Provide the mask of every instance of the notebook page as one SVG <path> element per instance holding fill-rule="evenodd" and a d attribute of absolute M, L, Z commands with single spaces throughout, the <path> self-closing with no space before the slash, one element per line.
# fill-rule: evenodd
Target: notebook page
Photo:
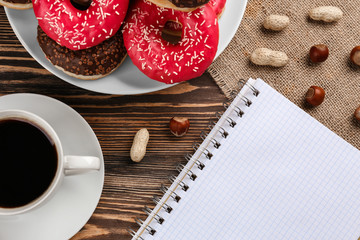
<path fill-rule="evenodd" d="M 253 85 L 261 91 L 258 97 L 250 96 L 253 103 L 246 111 L 242 118 L 236 118 L 237 124 L 234 128 L 226 127 L 230 135 L 221 142 L 220 150 L 212 149 L 214 156 L 206 162 L 206 166 L 202 171 L 196 170 L 198 176 L 195 181 L 188 181 L 191 188 L 186 192 L 180 192 L 182 200 L 174 205 L 171 214 L 160 212 L 166 220 L 162 225 L 151 223 L 157 231 L 153 237 L 144 235 L 144 239 L 221 239 L 275 239 L 358 239 L 360 235 L 360 152 L 322 125 L 273 89 L 261 80 L 256 80 Z M 238 105 L 241 100 L 235 99 Z M 219 123 L 224 124 L 223 118 Z"/>

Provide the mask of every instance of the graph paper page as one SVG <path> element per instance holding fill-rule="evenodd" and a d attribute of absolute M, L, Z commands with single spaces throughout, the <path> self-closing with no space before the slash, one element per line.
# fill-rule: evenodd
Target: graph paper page
<path fill-rule="evenodd" d="M 338 239 L 355 240 L 360 237 L 360 156 L 359 151 L 322 125 L 261 80 L 256 80 L 253 85 L 261 91 L 258 97 L 252 96 L 252 105 L 246 109 L 244 116 L 236 119 L 237 124 L 234 128 L 226 127 L 230 135 L 221 142 L 221 147 L 213 152 L 213 158 L 206 161 L 206 166 L 200 173 L 187 192 L 180 192 L 182 198 L 179 203 L 170 203 L 174 210 L 169 214 L 163 213 L 165 223 L 152 225 L 157 231 L 154 236 L 146 236 L 146 239 L 177 240 L 216 239 L 220 240 L 247 239 L 285 240 L 292 239 L 327 239 Z"/>

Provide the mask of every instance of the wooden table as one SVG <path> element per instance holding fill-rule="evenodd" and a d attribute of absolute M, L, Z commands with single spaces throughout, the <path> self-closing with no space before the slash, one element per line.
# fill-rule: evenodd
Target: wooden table
<path fill-rule="evenodd" d="M 74 236 L 71 240 L 90 239 L 114 240 L 131 239 L 126 229 L 130 227 L 137 230 L 138 226 L 134 221 L 135 216 L 144 220 L 146 216 L 142 209 L 146 205 L 151 208 L 155 206 L 151 199 L 153 195 L 163 195 L 159 189 L 162 183 L 169 185 L 168 175 L 178 174 L 174 167 L 179 163 L 185 163 L 184 155 L 193 151 L 192 146 L 194 141 L 200 142 L 199 132 L 207 129 L 208 122 L 214 119 L 214 112 L 223 110 L 222 105 L 225 97 L 209 75 L 205 74 L 201 77 L 158 92 L 148 94 L 131 96 L 108 95 L 91 92 L 69 84 L 56 77 L 43 68 L 30 56 L 17 39 L 8 22 L 3 8 L 0 8 L 0 95 L 29 92 L 46 95 L 57 99 L 69 105 L 82 115 L 94 130 L 101 144 L 105 161 L 105 178 L 104 189 L 98 206 L 91 218 L 81 231 Z M 141 128 L 147 128 L 151 134 L 145 158 L 139 163 L 134 163 L 130 160 L 129 153 L 134 134 Z M 189 132 L 185 137 L 177 138 L 170 133 L 168 126 L 169 121 L 172 116 L 183 116 L 189 118 L 191 125 Z"/>

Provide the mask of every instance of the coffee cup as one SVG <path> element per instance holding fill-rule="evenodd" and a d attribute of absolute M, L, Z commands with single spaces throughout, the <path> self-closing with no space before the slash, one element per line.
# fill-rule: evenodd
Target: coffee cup
<path fill-rule="evenodd" d="M 99 157 L 89 156 L 64 155 L 62 144 L 57 134 L 50 124 L 40 117 L 30 112 L 22 110 L 12 109 L 0 111 L 0 216 L 5 216 L 21 214 L 41 206 L 54 196 L 59 189 L 64 178 L 69 175 L 80 174 L 100 169 L 101 163 Z"/>

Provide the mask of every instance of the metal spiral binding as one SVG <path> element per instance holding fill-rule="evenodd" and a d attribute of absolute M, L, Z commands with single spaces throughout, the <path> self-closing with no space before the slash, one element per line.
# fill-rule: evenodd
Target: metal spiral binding
<path fill-rule="evenodd" d="M 229 98 L 231 101 L 235 99 L 237 96 L 241 96 L 241 100 L 245 103 L 245 105 L 249 107 L 252 103 L 248 98 L 241 94 L 240 95 L 240 91 L 232 90 L 230 93 L 230 98 Z"/>
<path fill-rule="evenodd" d="M 139 237 L 134 230 L 130 228 L 127 229 L 127 230 L 132 237 L 136 237 L 137 239 L 144 240 L 144 237 L 143 239 L 140 235 Z"/>
<path fill-rule="evenodd" d="M 234 128 L 236 124 L 236 123 L 233 119 L 228 116 L 227 115 L 226 120 L 229 124 L 230 127 Z M 223 115 L 219 112 L 216 112 L 215 115 L 219 120 L 222 116 Z"/>
<path fill-rule="evenodd" d="M 208 149 L 200 148 L 200 144 L 198 143 L 193 143 L 193 146 L 192 146 L 195 151 L 197 151 L 199 148 L 201 152 L 205 155 L 207 159 L 211 159 L 213 155 Z"/>
<path fill-rule="evenodd" d="M 230 93 L 230 100 L 234 100 L 234 98 L 238 95 L 238 91 L 232 90 Z"/>
<path fill-rule="evenodd" d="M 237 116 L 241 117 L 245 114 L 244 113 L 238 106 L 232 106 L 236 109 L 233 110 L 237 113 Z M 223 107 L 226 109 L 228 109 L 231 104 L 229 101 L 225 101 L 227 102 L 223 102 Z"/>
<path fill-rule="evenodd" d="M 240 79 L 238 82 L 239 89 L 243 87 L 245 84 L 253 93 L 253 95 L 257 97 L 260 93 L 261 92 L 252 85 L 243 79 Z M 244 101 L 245 105 L 249 107 L 252 103 L 250 100 L 241 94 L 240 93 L 237 95 L 240 95 L 242 100 Z M 239 84 L 241 83 L 242 85 Z"/>
<path fill-rule="evenodd" d="M 242 117 L 244 115 L 244 111 L 238 106 L 232 105 L 231 102 L 235 97 L 239 96 L 244 103 L 248 108 L 252 103 L 248 98 L 238 92 L 232 91 L 230 94 L 231 101 L 227 101 L 223 103 L 224 108 L 227 109 L 231 107 L 238 117 Z M 163 217 L 152 211 L 149 207 L 145 206 L 143 210 L 146 214 L 150 216 L 157 221 L 157 223 L 161 224 L 165 221 Z M 256 98 L 261 92 L 252 85 L 243 79 L 240 79 L 238 83 L 239 89 L 246 85 L 252 92 Z M 223 138 L 227 138 L 229 134 L 223 127 L 216 125 L 216 122 L 210 121 L 207 127 L 211 130 L 216 126 L 217 130 Z M 190 168 L 182 164 L 178 164 L 176 168 L 180 173 L 186 168 L 186 173 L 193 182 L 197 177 Z M 188 162 L 192 162 L 201 170 L 205 167 L 204 163 L 198 159 L 193 158 L 193 154 L 186 154 L 185 158 Z M 166 212 L 170 213 L 174 209 L 166 203 L 161 201 L 158 196 L 153 196 L 152 200 L 158 205 L 159 204 Z M 207 159 L 211 159 L 213 155 L 208 149 L 201 148 L 199 143 L 194 143 L 193 148 L 195 151 L 200 150 L 204 154 Z M 138 225 L 143 226 L 146 231 L 151 235 L 153 235 L 157 232 L 154 228 L 148 225 L 144 227 L 144 223 L 145 222 L 138 218 L 135 218 L 135 221 Z M 170 176 L 169 180 L 174 183 L 177 183 L 183 191 L 187 191 L 189 187 L 186 183 L 178 179 L 174 176 Z M 139 240 L 145 240 L 141 236 L 136 233 L 133 229 L 129 228 L 127 231 L 134 237 Z M 230 127 L 234 128 L 237 122 L 228 116 L 226 116 L 226 120 L 229 124 Z M 173 191 L 170 194 L 170 196 L 174 201 L 179 202 L 181 198 L 178 194 Z M 217 150 L 221 145 L 219 141 L 212 137 L 210 141 Z M 201 131 L 200 138 L 204 141 L 209 137 L 208 133 Z M 160 189 L 164 194 L 168 192 L 169 188 L 162 184 Z M 218 112 L 214 115 L 219 119 L 223 116 Z"/>
<path fill-rule="evenodd" d="M 148 225 L 145 229 L 147 230 L 150 235 L 154 235 L 156 232 L 156 230 Z M 144 221 L 140 220 L 142 219 L 136 218 L 135 217 L 135 222 L 141 227 L 144 223 Z"/>
<path fill-rule="evenodd" d="M 172 191 L 170 195 L 173 199 L 174 201 L 178 202 L 182 199 L 181 198 L 179 195 Z M 161 191 L 165 194 L 167 192 L 169 188 L 162 184 L 160 188 Z"/>
<path fill-rule="evenodd" d="M 165 203 L 160 200 L 158 196 L 154 195 L 152 199 L 155 203 L 155 204 L 159 204 L 160 203 L 162 208 L 168 213 L 171 213 L 172 209 L 173 211 L 172 207 Z"/>
<path fill-rule="evenodd" d="M 251 90 L 252 90 L 254 96 L 258 96 L 260 93 L 261 92 L 252 85 L 250 84 L 246 81 L 247 80 L 241 79 L 238 82 L 238 84 L 239 88 L 240 88 L 245 85 Z M 241 82 L 242 86 L 239 86 Z"/>
<path fill-rule="evenodd" d="M 192 172 L 189 168 L 182 164 L 178 164 L 176 167 L 176 169 L 177 169 L 179 173 L 184 169 L 188 170 L 187 171 L 187 173 L 186 173 L 189 177 L 190 179 L 194 181 L 197 177 L 197 175 Z"/>
<path fill-rule="evenodd" d="M 221 145 L 215 138 L 211 138 L 210 140 L 213 144 L 213 145 L 217 150 Z M 208 134 L 203 131 L 201 131 L 200 136 L 200 138 L 204 141 L 208 136 Z"/>
<path fill-rule="evenodd" d="M 251 101 L 246 97 L 243 95 L 239 93 L 237 94 L 242 97 L 241 98 L 241 99 L 245 104 L 245 106 L 250 107 L 252 103 L 252 101 Z"/>
<path fill-rule="evenodd" d="M 219 130 L 218 130 L 223 138 L 227 138 L 227 137 L 229 134 L 223 127 L 219 126 Z M 213 121 L 210 121 L 209 125 L 208 126 L 208 127 L 211 131 L 215 126 L 217 124 Z"/>
<path fill-rule="evenodd" d="M 204 170 L 203 169 L 205 166 L 206 165 L 197 159 L 192 159 L 193 155 L 188 153 L 188 154 L 185 155 L 185 159 L 188 161 L 192 161 L 193 162 L 197 165 L 200 170 Z"/>
<path fill-rule="evenodd" d="M 169 177 L 169 180 L 172 182 L 176 182 L 180 186 L 182 190 L 187 191 L 189 188 L 189 186 L 185 183 L 182 181 L 177 180 L 175 176 L 173 176 L 173 175 Z"/>
<path fill-rule="evenodd" d="M 161 224 L 165 221 L 164 218 L 163 218 L 157 214 L 153 214 L 151 209 L 149 207 L 145 206 L 143 209 L 143 210 L 147 215 L 151 216 L 160 224 Z"/>

